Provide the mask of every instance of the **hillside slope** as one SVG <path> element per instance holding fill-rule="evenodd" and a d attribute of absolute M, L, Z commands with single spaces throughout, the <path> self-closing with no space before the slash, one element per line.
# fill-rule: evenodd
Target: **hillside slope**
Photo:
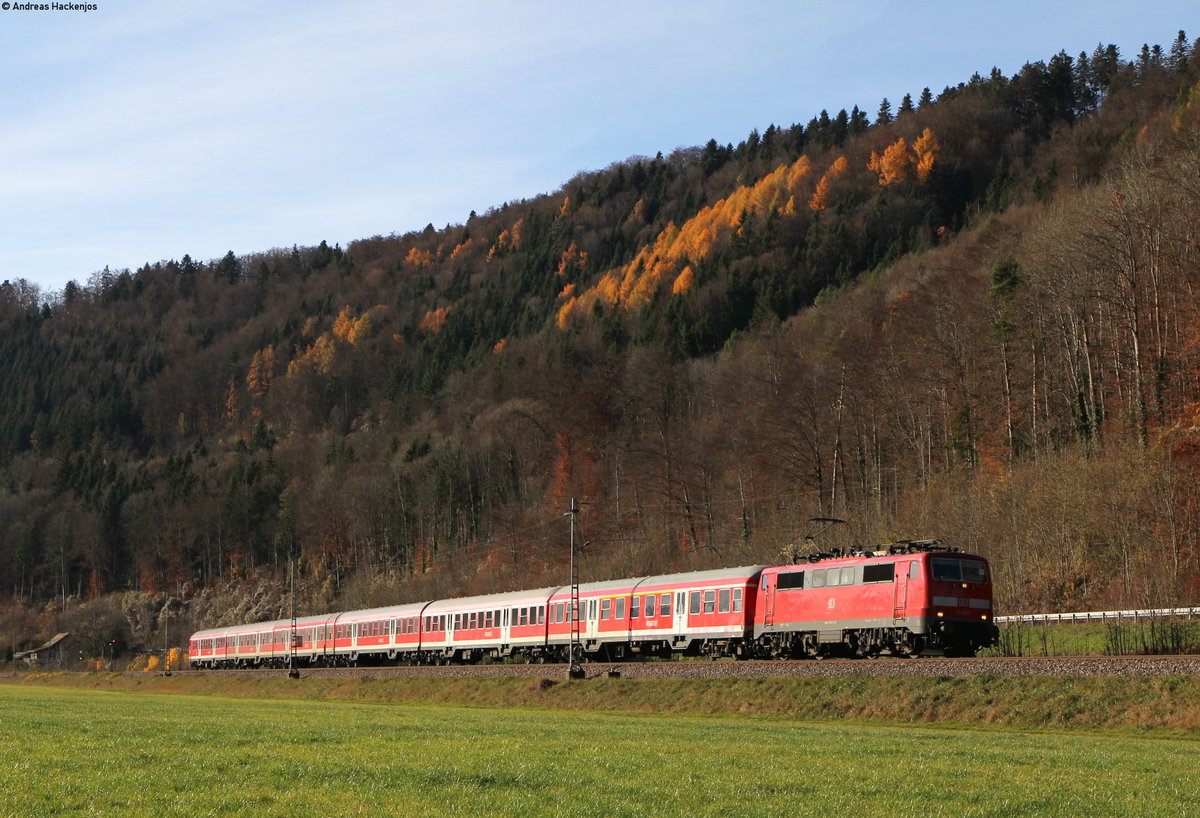
<path fill-rule="evenodd" d="M 552 194 L 508 204 L 443 229 L 200 263 L 188 258 L 97 275 L 48 299 L 22 280 L 0 286 L 0 576 L 17 612 L 131 590 L 194 599 L 197 620 L 278 612 L 280 583 L 295 556 L 306 606 L 355 605 L 557 582 L 565 577 L 567 503 L 583 499 L 584 578 L 791 558 L 810 516 L 845 516 L 855 541 L 933 535 L 994 558 L 1004 608 L 1159 603 L 1195 600 L 1200 523 L 1193 496 L 1197 468 L 1197 220 L 1200 202 L 1200 53 L 1181 35 L 1174 45 L 1124 62 L 1113 47 L 1028 65 L 1011 79 L 995 72 L 868 117 L 857 109 L 757 133 L 736 147 L 715 144 L 581 174 Z"/>

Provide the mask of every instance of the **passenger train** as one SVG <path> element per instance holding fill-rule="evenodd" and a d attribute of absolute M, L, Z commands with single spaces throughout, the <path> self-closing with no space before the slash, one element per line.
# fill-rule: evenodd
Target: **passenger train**
<path fill-rule="evenodd" d="M 934 541 L 901 542 L 867 551 L 812 555 L 807 563 L 782 566 L 750 566 L 580 584 L 575 608 L 570 586 L 440 600 L 203 630 L 189 637 L 189 663 L 197 668 L 327 666 L 399 662 L 413 664 L 469 663 L 510 658 L 533 662 L 594 660 L 613 661 L 684 654 L 750 658 L 857 657 L 938 655 L 967 656 L 996 642 L 990 569 L 986 559 L 954 550 Z"/>

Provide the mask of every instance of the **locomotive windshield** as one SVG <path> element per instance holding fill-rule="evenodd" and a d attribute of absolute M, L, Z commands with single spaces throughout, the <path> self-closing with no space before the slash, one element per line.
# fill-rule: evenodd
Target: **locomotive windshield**
<path fill-rule="evenodd" d="M 979 584 L 987 583 L 987 572 L 985 563 L 977 560 L 970 560 L 935 558 L 932 561 L 933 580 L 941 581 L 965 582 Z"/>

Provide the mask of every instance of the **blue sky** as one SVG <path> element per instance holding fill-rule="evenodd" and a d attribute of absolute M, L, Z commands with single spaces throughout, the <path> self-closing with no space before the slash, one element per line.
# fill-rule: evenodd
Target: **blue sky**
<path fill-rule="evenodd" d="M 1061 2 L 952 3 L 719 1 L 475 2 L 204 0 L 95 0 L 94 12 L 0 10 L 0 279 L 28 278 L 50 291 L 109 266 L 116 270 L 189 254 L 198 259 L 365 237 L 462 222 L 469 212 L 556 189 L 573 175 L 627 158 L 716 140 L 737 143 L 753 128 L 804 122 L 819 112 L 858 105 L 873 116 L 881 100 L 955 83 L 996 66 L 1011 76 L 1024 63 L 1113 41 L 1130 57 L 1146 42 L 1169 45 L 1180 28 L 1200 36 L 1195 2 Z"/>

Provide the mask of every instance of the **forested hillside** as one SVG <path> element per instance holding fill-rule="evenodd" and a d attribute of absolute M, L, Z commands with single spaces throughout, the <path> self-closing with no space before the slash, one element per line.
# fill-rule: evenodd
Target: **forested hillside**
<path fill-rule="evenodd" d="M 807 518 L 832 515 L 851 521 L 829 544 L 935 537 L 993 559 L 1002 611 L 1199 602 L 1200 310 L 1200 48 L 1181 33 L 1168 48 L 1148 47 L 1129 61 L 1113 46 L 1031 63 L 1011 78 L 993 70 L 935 94 L 928 89 L 869 114 L 856 108 L 750 134 L 746 141 L 630 158 L 575 177 L 551 194 L 509 203 L 440 229 L 206 261 L 182 258 L 101 274 L 49 294 L 20 279 L 0 285 L 0 586 L 13 634 L 65 626 L 149 640 L 166 610 L 196 625 L 281 614 L 289 559 L 295 558 L 304 609 L 362 605 L 566 582 L 569 500 L 580 499 L 583 579 L 790 559 L 803 552 Z"/>

